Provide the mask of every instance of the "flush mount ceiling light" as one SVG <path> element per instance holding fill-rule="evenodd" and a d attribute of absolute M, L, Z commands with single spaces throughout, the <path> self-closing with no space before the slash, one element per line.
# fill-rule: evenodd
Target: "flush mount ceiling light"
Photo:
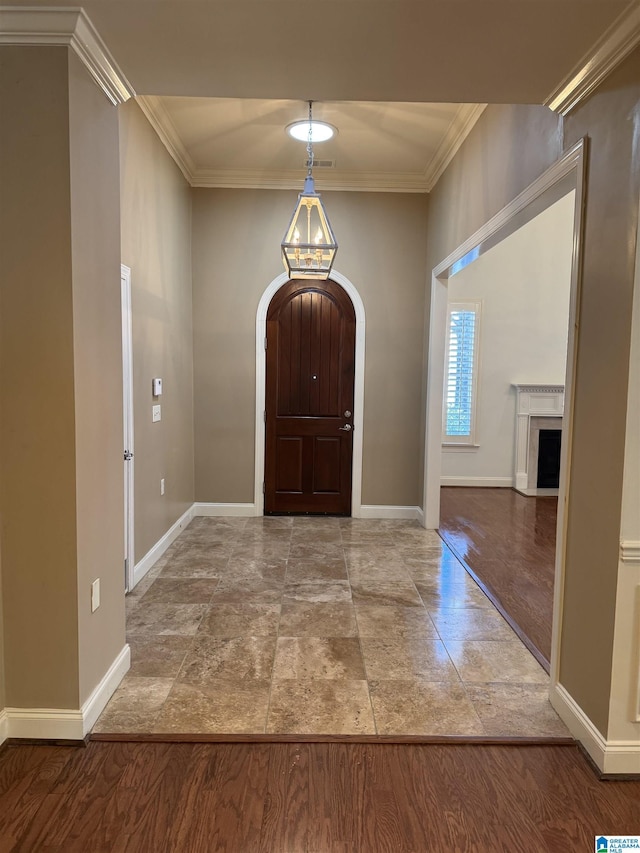
<path fill-rule="evenodd" d="M 311 142 L 316 143 L 326 141 L 332 138 L 337 130 L 328 123 L 318 121 L 302 120 L 289 125 L 286 129 L 290 136 L 299 141 L 308 141 L 309 137 L 309 131 L 311 128 Z"/>
<path fill-rule="evenodd" d="M 286 233 L 281 245 L 284 267 L 291 279 L 313 278 L 318 279 L 328 279 L 338 246 L 318 193 L 315 192 L 314 181 L 312 174 L 313 158 L 313 132 L 314 123 L 312 117 L 312 102 L 309 100 L 309 119 L 304 123 L 307 129 L 307 154 L 308 172 Z"/>

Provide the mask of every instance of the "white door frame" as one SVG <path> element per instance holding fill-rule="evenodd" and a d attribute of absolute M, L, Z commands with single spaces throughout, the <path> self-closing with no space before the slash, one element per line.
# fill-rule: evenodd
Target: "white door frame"
<path fill-rule="evenodd" d="M 565 566 L 567 510 L 566 504 L 569 491 L 571 446 L 573 430 L 577 316 L 580 286 L 586 158 L 586 139 L 578 142 L 532 184 L 451 254 L 433 269 L 431 279 L 431 303 L 428 360 L 424 480 L 424 526 L 436 530 L 440 519 L 440 490 L 442 447 L 442 424 L 446 315 L 448 298 L 447 285 L 452 265 L 462 260 L 471 252 L 481 252 L 499 242 L 519 227 L 517 217 L 526 207 L 573 172 L 575 193 L 574 218 L 564 412 L 558 505 L 551 663 L 551 687 L 558 682 Z"/>
<path fill-rule="evenodd" d="M 356 316 L 355 368 L 354 391 L 352 483 L 352 496 L 351 511 L 352 517 L 361 517 L 362 472 L 365 345 L 365 311 L 363 302 L 355 286 L 343 275 L 333 269 L 329 278 L 343 288 L 351 300 Z M 261 297 L 256 314 L 256 374 L 255 477 L 254 498 L 256 515 L 260 516 L 264 515 L 265 433 L 266 361 L 265 345 L 266 341 L 266 321 L 269 304 L 277 291 L 291 279 L 286 273 L 282 273 L 270 283 Z"/>
<path fill-rule="evenodd" d="M 125 455 L 124 464 L 124 534 L 125 591 L 133 590 L 135 561 L 134 540 L 134 461 L 133 456 L 127 461 L 126 456 L 127 452 L 133 454 L 134 443 L 133 396 L 133 356 L 132 333 L 131 280 L 131 268 L 121 264 L 122 345 L 123 385 L 123 451 Z"/>

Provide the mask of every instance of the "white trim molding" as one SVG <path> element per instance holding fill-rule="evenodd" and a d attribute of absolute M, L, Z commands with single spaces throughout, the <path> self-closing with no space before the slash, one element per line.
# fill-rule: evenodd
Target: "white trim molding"
<path fill-rule="evenodd" d="M 461 104 L 443 139 L 427 167 L 424 178 L 424 184 L 427 192 L 431 192 L 486 108 L 488 104 Z"/>
<path fill-rule="evenodd" d="M 581 139 L 568 150 L 537 179 L 497 213 L 434 268 L 431 274 L 437 279 L 447 279 L 454 264 L 463 259 L 473 250 L 483 247 L 483 244 L 495 245 L 493 239 L 499 236 L 502 240 L 502 230 L 507 229 L 514 220 L 519 228 L 521 224 L 515 217 L 575 169 L 582 169 L 585 156 L 585 140 Z"/>
<path fill-rule="evenodd" d="M 603 81 L 632 51 L 640 42 L 640 7 L 636 4 L 627 8 L 613 23 L 591 49 L 578 63 L 564 80 L 548 97 L 544 103 L 551 109 L 565 116 L 580 103 L 586 99 Z"/>
<path fill-rule="evenodd" d="M 607 774 L 638 774 L 640 766 L 640 740 L 606 740 L 575 700 L 561 684 L 554 684 L 550 691 L 550 700 L 552 705 L 575 738 L 579 740 L 601 772 Z"/>
<path fill-rule="evenodd" d="M 9 722 L 7 713 L 5 708 L 0 711 L 0 747 L 9 736 Z"/>
<path fill-rule="evenodd" d="M 123 393 L 123 435 L 124 505 L 125 553 L 125 573 L 126 591 L 130 590 L 134 583 L 135 549 L 135 504 L 134 473 L 135 461 L 133 380 L 132 298 L 131 285 L 131 268 L 121 263 L 121 294 Z M 130 459 L 125 456 L 127 452 L 132 455 Z"/>
<path fill-rule="evenodd" d="M 82 710 L 37 708 L 31 709 L 5 708 L 8 720 L 8 738 L 81 741 L 84 737 L 84 730 Z"/>
<path fill-rule="evenodd" d="M 475 477 L 453 476 L 442 476 L 440 482 L 442 486 L 455 486 L 475 487 L 498 488 L 512 488 L 512 477 Z M 443 449 L 443 453 L 448 451 Z"/>
<path fill-rule="evenodd" d="M 355 372 L 354 395 L 351 516 L 356 518 L 361 516 L 362 462 L 364 411 L 364 382 L 366 322 L 364 304 L 355 286 L 344 275 L 333 269 L 329 278 L 345 290 L 353 305 L 356 317 Z M 265 349 L 266 329 L 266 320 L 269 304 L 278 290 L 290 280 L 286 273 L 282 273 L 273 280 L 265 290 L 260 300 L 256 314 L 256 393 L 254 499 L 256 510 L 255 515 L 262 516 L 264 511 L 265 437 L 266 355 Z"/>
<path fill-rule="evenodd" d="M 122 104 L 135 95 L 135 91 L 121 70 L 84 10 L 80 8 L 9 7 L 0 8 L 0 44 L 13 45 L 41 45 L 70 47 L 85 66 L 101 90 L 114 105 Z"/>
<path fill-rule="evenodd" d="M 0 715 L 0 743 L 8 738 L 81 741 L 90 731 L 130 667 L 130 647 L 126 644 L 116 658 L 103 678 L 80 709 L 12 708 L 6 708 Z"/>
<path fill-rule="evenodd" d="M 382 519 L 413 520 L 422 522 L 422 510 L 417 506 L 381 505 L 361 505 L 360 519 Z"/>
<path fill-rule="evenodd" d="M 256 506 L 254 503 L 216 503 L 196 502 L 193 506 L 193 517 L 252 517 L 257 515 Z"/>
<path fill-rule="evenodd" d="M 640 563 L 640 541 L 622 541 L 620 544 L 620 557 L 622 562 L 636 565 Z"/>
<path fill-rule="evenodd" d="M 130 668 L 131 662 L 130 645 L 125 645 L 97 686 L 83 705 L 81 710 L 83 730 L 83 737 L 91 730 L 122 680 Z"/>
<path fill-rule="evenodd" d="M 131 589 L 135 587 L 150 570 L 157 561 L 186 527 L 192 519 L 194 514 L 194 505 L 191 505 L 176 521 L 158 541 L 135 566 L 133 574 L 133 585 Z"/>
<path fill-rule="evenodd" d="M 194 182 L 194 176 L 196 172 L 196 165 L 186 148 L 161 98 L 157 96 L 137 96 L 136 102 L 158 136 L 160 140 L 181 171 L 185 179 L 193 186 L 197 186 Z"/>
<path fill-rule="evenodd" d="M 322 192 L 329 191 L 427 193 L 424 173 L 411 173 L 353 172 L 316 169 L 315 174 Z M 195 171 L 189 179 L 192 186 L 208 188 L 273 189 L 300 190 L 300 169 L 282 170 L 201 169 Z"/>

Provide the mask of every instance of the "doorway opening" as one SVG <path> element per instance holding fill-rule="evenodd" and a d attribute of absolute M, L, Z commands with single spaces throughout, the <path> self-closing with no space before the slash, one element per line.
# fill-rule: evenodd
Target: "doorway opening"
<path fill-rule="evenodd" d="M 265 514 L 284 513 L 350 515 L 355 357 L 355 312 L 346 291 L 332 281 L 292 280 L 277 292 L 270 304 L 267 317 L 265 488 Z"/>
<path fill-rule="evenodd" d="M 440 521 L 440 496 L 442 465 L 442 429 L 446 323 L 449 279 L 454 273 L 501 242 L 564 196 L 573 192 L 573 237 L 571 249 L 571 259 L 566 368 L 564 388 L 564 409 L 555 546 L 550 662 L 552 685 L 557 681 L 564 577 L 566 498 L 569 483 L 573 409 L 573 384 L 576 348 L 575 332 L 579 289 L 585 158 L 585 143 L 582 139 L 538 179 L 433 270 L 431 284 L 431 314 L 430 318 L 424 483 L 424 497 L 425 527 L 432 529 L 438 528 Z"/>
<path fill-rule="evenodd" d="M 353 399 L 353 408 L 341 411 L 352 411 L 351 421 L 343 420 L 341 425 L 351 424 L 352 447 L 350 515 L 355 518 L 361 518 L 362 469 L 364 392 L 365 340 L 366 327 L 364 304 L 356 287 L 344 275 L 333 269 L 330 282 L 340 287 L 346 294 L 351 303 L 355 317 L 355 333 Z M 265 462 L 266 430 L 267 316 L 270 305 L 278 291 L 289 283 L 289 277 L 284 272 L 271 282 L 262 295 L 256 314 L 256 376 L 255 469 L 254 502 L 256 515 L 263 516 L 265 509 Z"/>

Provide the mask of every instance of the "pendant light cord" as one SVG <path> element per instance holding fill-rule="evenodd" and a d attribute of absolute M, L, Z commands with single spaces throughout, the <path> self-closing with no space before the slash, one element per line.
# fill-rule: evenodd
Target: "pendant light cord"
<path fill-rule="evenodd" d="M 308 141 L 307 147 L 308 163 L 308 176 L 312 176 L 313 156 L 312 133 L 312 102 L 310 99 L 309 104 L 309 118 Z"/>

